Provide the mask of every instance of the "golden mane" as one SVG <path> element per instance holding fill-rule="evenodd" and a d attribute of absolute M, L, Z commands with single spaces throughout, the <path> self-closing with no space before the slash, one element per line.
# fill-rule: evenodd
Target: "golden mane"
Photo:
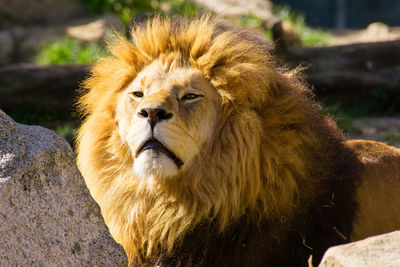
<path fill-rule="evenodd" d="M 330 119 L 320 114 L 319 106 L 311 100 L 313 94 L 292 73 L 279 69 L 273 61 L 264 42 L 253 34 L 240 30 L 221 27 L 212 17 L 206 16 L 195 20 L 155 18 L 143 25 L 135 28 L 132 33 L 133 43 L 118 37 L 110 46 L 111 55 L 102 59 L 92 67 L 91 76 L 83 84 L 87 90 L 79 102 L 81 113 L 87 116 L 78 134 L 78 165 L 94 198 L 99 204 L 106 222 L 114 238 L 125 247 L 130 261 L 152 257 L 161 249 L 171 250 L 180 243 L 184 235 L 204 220 L 216 221 L 221 232 L 245 214 L 257 221 L 267 217 L 273 220 L 287 220 L 301 213 L 298 204 L 307 205 L 317 194 L 320 178 L 329 175 L 333 168 L 336 148 L 341 146 L 342 136 Z M 179 58 L 182 63 L 200 70 L 220 95 L 222 112 L 220 122 L 215 134 L 216 140 L 208 150 L 197 157 L 190 169 L 172 181 L 167 180 L 153 186 L 151 190 L 134 178 L 131 170 L 133 159 L 128 147 L 121 141 L 116 130 L 115 107 L 118 95 L 144 67 L 159 58 Z"/>

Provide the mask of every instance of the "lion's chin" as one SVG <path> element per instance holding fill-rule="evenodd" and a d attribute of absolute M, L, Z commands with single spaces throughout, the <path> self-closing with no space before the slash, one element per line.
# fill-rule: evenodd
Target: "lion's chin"
<path fill-rule="evenodd" d="M 159 151 L 150 150 L 146 150 L 139 154 L 137 158 L 135 159 L 133 167 L 135 174 L 139 177 L 144 179 L 150 176 L 157 178 L 166 178 L 175 176 L 178 172 L 178 168 L 174 161 L 169 157 L 163 153 Z"/>

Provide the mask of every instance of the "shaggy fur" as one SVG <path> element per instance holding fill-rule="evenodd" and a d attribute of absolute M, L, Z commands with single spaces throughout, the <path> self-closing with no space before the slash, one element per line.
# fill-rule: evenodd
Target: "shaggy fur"
<path fill-rule="evenodd" d="M 132 265 L 191 266 L 307 266 L 307 260 L 311 254 L 316 265 L 327 247 L 347 241 L 350 235 L 357 205 L 354 199 L 354 187 L 359 178 L 360 164 L 353 151 L 346 146 L 342 135 L 330 118 L 321 114 L 320 108 L 312 99 L 312 92 L 292 73 L 279 69 L 273 61 L 264 42 L 252 33 L 220 26 L 208 16 L 191 21 L 156 18 L 132 30 L 133 44 L 119 37 L 110 47 L 112 55 L 102 59 L 92 68 L 91 75 L 83 84 L 88 89 L 79 101 L 82 114 L 87 116 L 78 134 L 78 164 L 93 197 L 99 203 L 103 215 L 112 235 L 124 248 Z M 200 146 L 203 152 L 196 155 L 190 166 L 171 179 L 154 180 L 150 186 L 134 175 L 133 167 L 135 156 L 118 132 L 117 107 L 119 99 L 128 86 L 143 69 L 157 60 L 172 68 L 191 68 L 199 70 L 217 94 L 218 124 L 209 142 Z"/>

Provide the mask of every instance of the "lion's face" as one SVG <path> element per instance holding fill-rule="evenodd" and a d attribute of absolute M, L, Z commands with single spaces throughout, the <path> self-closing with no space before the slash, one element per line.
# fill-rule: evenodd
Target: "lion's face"
<path fill-rule="evenodd" d="M 214 129 L 218 119 L 217 112 L 217 94 L 199 70 L 189 67 L 176 67 L 174 62 L 167 63 L 157 60 L 142 70 L 120 95 L 116 109 L 116 117 L 120 137 L 128 146 L 134 159 L 133 170 L 136 176 L 143 178 L 153 177 L 158 178 L 164 178 L 176 176 L 179 172 L 189 167 L 197 155 L 204 152 L 203 147 L 212 142 Z"/>

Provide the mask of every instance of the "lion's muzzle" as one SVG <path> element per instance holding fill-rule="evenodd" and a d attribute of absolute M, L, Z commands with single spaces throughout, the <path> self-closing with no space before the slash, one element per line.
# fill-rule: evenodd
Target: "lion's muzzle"
<path fill-rule="evenodd" d="M 167 156 L 172 159 L 179 169 L 183 164 L 183 161 L 179 158 L 171 151 L 160 142 L 157 140 L 153 138 L 151 138 L 142 145 L 138 151 L 136 155 L 137 158 L 139 154 L 147 150 L 151 150 L 158 151 L 165 154 Z"/>
<path fill-rule="evenodd" d="M 143 118 L 147 118 L 153 132 L 156 123 L 160 121 L 166 120 L 170 119 L 173 115 L 172 113 L 165 111 L 167 110 L 156 108 L 142 108 L 138 113 L 138 117 Z"/>

